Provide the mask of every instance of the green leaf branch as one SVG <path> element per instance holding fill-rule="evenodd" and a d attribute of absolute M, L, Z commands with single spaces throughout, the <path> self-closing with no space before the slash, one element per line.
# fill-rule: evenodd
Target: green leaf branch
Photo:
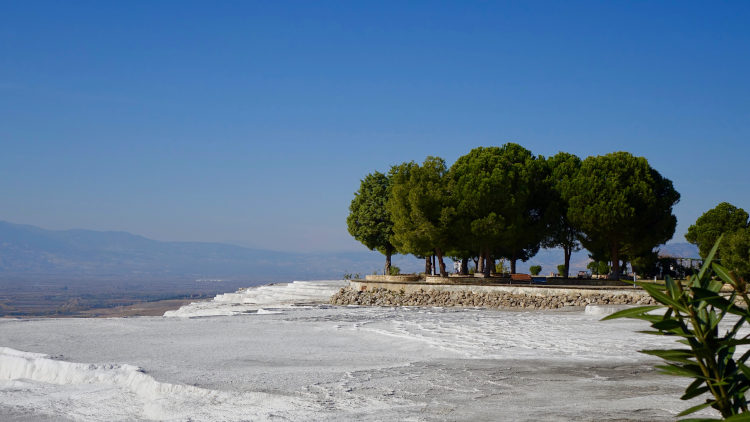
<path fill-rule="evenodd" d="M 684 416 L 709 407 L 717 410 L 726 421 L 750 421 L 746 393 L 750 385 L 750 367 L 746 365 L 750 350 L 735 358 L 736 347 L 750 344 L 750 334 L 739 337 L 739 332 L 750 316 L 747 305 L 750 301 L 745 280 L 713 260 L 721 241 L 719 237 L 698 274 L 691 276 L 685 285 L 667 276 L 665 286 L 644 282 L 637 283 L 662 306 L 646 306 L 627 309 L 608 316 L 603 319 L 628 318 L 646 320 L 654 330 L 643 333 L 679 337 L 678 342 L 688 347 L 672 349 L 642 350 L 641 353 L 659 357 L 667 363 L 655 367 L 665 374 L 692 378 L 693 382 L 687 388 L 681 399 L 687 400 L 706 395 L 705 402 L 685 410 L 677 416 Z M 739 318 L 721 335 L 719 325 L 729 313 Z M 724 284 L 731 286 L 731 292 L 721 293 Z M 653 314 L 658 309 L 666 309 L 663 315 Z M 717 419 L 685 419 L 686 421 L 711 420 Z"/>

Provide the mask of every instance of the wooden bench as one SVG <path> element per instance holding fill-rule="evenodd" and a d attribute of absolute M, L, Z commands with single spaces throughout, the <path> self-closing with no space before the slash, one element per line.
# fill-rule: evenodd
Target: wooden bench
<path fill-rule="evenodd" d="M 532 281 L 532 277 L 528 274 L 519 273 L 515 274 L 510 274 L 512 282 L 526 282 L 530 284 Z"/>

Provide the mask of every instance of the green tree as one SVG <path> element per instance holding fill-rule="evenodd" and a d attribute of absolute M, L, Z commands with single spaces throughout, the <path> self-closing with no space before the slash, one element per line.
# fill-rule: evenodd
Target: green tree
<path fill-rule="evenodd" d="M 515 273 L 516 259 L 525 261 L 537 253 L 544 234 L 544 207 L 546 203 L 546 192 L 544 184 L 544 164 L 529 151 L 517 144 L 508 143 L 500 147 L 478 147 L 458 159 L 449 172 L 456 213 L 454 226 L 460 234 L 456 240 L 458 248 L 478 251 L 480 270 L 489 274 L 491 256 L 509 258 L 511 273 Z"/>
<path fill-rule="evenodd" d="M 722 202 L 712 209 L 706 212 L 697 219 L 695 223 L 689 227 L 685 237 L 687 241 L 698 246 L 701 257 L 705 258 L 719 237 L 725 233 L 732 233 L 749 228 L 748 213 L 744 210 L 726 202 Z M 725 251 L 728 247 L 726 243 L 731 236 L 725 236 L 724 239 L 717 252 L 716 259 L 721 261 L 724 257 Z"/>
<path fill-rule="evenodd" d="M 657 265 L 659 261 L 658 250 L 657 250 L 636 257 L 632 259 L 631 264 L 635 273 L 645 278 L 649 278 L 658 274 L 658 270 Z"/>
<path fill-rule="evenodd" d="M 542 270 L 542 266 L 538 265 L 533 265 L 529 267 L 529 272 L 530 270 L 531 275 L 535 276 L 540 274 Z"/>
<path fill-rule="evenodd" d="M 750 281 L 750 227 L 745 229 L 737 230 L 725 236 L 726 240 L 722 242 L 723 252 L 724 256 L 722 261 L 723 265 L 736 275 L 736 277 L 745 281 Z"/>
<path fill-rule="evenodd" d="M 650 166 L 645 158 L 634 156 L 626 152 L 616 152 L 601 156 L 593 156 L 585 159 L 576 177 L 565 188 L 563 195 L 568 202 L 568 218 L 573 225 L 580 228 L 583 235 L 581 239 L 583 246 L 590 250 L 607 250 L 612 264 L 612 278 L 619 279 L 621 256 L 639 256 L 670 239 L 675 231 L 676 218 L 672 213 L 672 208 L 679 200 L 679 194 L 673 187 L 672 182 Z"/>
<path fill-rule="evenodd" d="M 444 278 L 447 274 L 443 258 L 445 252 L 450 246 L 453 238 L 449 232 L 453 209 L 450 205 L 450 196 L 446 174 L 447 170 L 443 159 L 436 157 L 427 157 L 421 166 L 412 162 L 393 167 L 390 176 L 392 182 L 391 195 L 387 205 L 393 224 L 393 243 L 399 252 L 425 256 L 435 254 L 440 273 Z"/>
<path fill-rule="evenodd" d="M 360 187 L 351 203 L 349 208 L 350 212 L 347 218 L 347 225 L 349 233 L 357 240 L 371 250 L 377 250 L 386 256 L 384 274 L 390 274 L 391 268 L 391 256 L 396 251 L 392 242 L 393 232 L 393 224 L 386 208 L 386 204 L 390 196 L 391 184 L 387 176 L 379 172 L 373 172 L 361 180 Z"/>
<path fill-rule="evenodd" d="M 581 250 L 580 238 L 582 234 L 580 230 L 572 224 L 568 216 L 568 203 L 563 194 L 572 182 L 576 178 L 581 166 L 581 159 L 573 154 L 561 152 L 547 159 L 548 172 L 546 181 L 549 190 L 548 205 L 546 215 L 548 225 L 546 231 L 547 236 L 541 245 L 548 248 L 560 247 L 564 251 L 564 269 L 560 274 L 565 278 L 569 277 L 571 253 Z"/>

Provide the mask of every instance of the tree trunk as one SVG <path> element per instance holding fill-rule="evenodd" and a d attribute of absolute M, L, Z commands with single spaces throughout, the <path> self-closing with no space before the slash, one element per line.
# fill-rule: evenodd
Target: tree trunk
<path fill-rule="evenodd" d="M 461 265 L 460 274 L 463 275 L 468 275 L 468 258 L 462 258 L 461 261 Z"/>
<path fill-rule="evenodd" d="M 615 245 L 611 246 L 612 273 L 609 278 L 611 279 L 618 280 L 620 279 L 620 269 L 619 252 L 619 248 Z"/>
<path fill-rule="evenodd" d="M 430 275 L 432 271 L 431 260 L 431 258 L 428 254 L 425 258 L 425 275 Z"/>
<path fill-rule="evenodd" d="M 439 270 L 441 277 L 447 277 L 448 275 L 446 271 L 445 264 L 443 260 L 443 254 L 441 249 L 440 248 L 436 248 L 435 250 L 437 257 L 439 268 Z"/>
<path fill-rule="evenodd" d="M 492 269 L 490 267 L 490 254 L 488 250 L 485 250 L 484 255 L 485 262 L 484 265 L 484 273 L 486 277 L 489 277 Z"/>
<path fill-rule="evenodd" d="M 391 259 L 392 253 L 391 251 L 387 249 L 386 252 L 386 258 L 384 271 L 384 275 L 390 275 L 391 269 Z"/>
<path fill-rule="evenodd" d="M 435 257 L 434 252 L 431 258 L 432 260 L 432 275 L 436 275 L 437 271 L 436 260 L 435 262 Z"/>
<path fill-rule="evenodd" d="M 569 271 L 570 265 L 569 267 L 572 251 L 572 249 L 568 246 L 564 246 L 564 271 L 563 278 L 569 278 Z"/>
<path fill-rule="evenodd" d="M 510 261 L 510 272 L 511 274 L 515 274 L 516 272 L 516 263 L 517 259 L 515 257 L 511 257 L 509 261 Z"/>
<path fill-rule="evenodd" d="M 475 272 L 478 273 L 484 273 L 484 260 L 483 251 L 480 250 L 477 263 Z"/>

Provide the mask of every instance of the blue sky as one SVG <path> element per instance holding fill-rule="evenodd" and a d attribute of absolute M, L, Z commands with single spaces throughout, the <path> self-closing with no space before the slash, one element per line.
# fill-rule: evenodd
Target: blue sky
<path fill-rule="evenodd" d="M 345 218 L 361 177 L 374 170 L 386 171 L 391 165 L 436 154 L 451 162 L 474 147 L 516 142 L 543 156 L 565 150 L 583 157 L 622 150 L 647 157 L 651 165 L 673 181 L 683 200 L 676 206 L 678 240 L 699 215 L 724 200 L 750 210 L 750 76 L 750 2 L 557 2 L 207 2 L 170 1 L 86 2 L 0 1 L 0 219 L 55 229 L 124 230 L 162 240 L 220 241 L 279 250 L 331 251 L 364 249 L 346 233 Z"/>

